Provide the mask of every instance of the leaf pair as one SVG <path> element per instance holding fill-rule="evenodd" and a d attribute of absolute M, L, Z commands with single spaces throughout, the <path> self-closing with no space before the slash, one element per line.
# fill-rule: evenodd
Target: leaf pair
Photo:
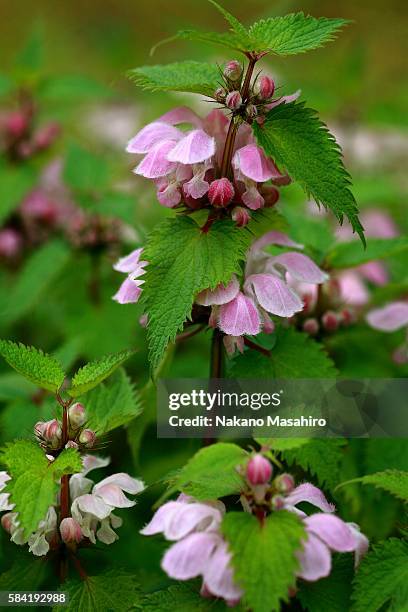
<path fill-rule="evenodd" d="M 52 356 L 33 347 L 29 347 L 6 340 L 0 340 L 0 353 L 11 367 L 37 386 L 55 393 L 62 387 L 66 376 L 59 362 Z M 71 397 L 75 398 L 85 393 L 96 386 L 110 375 L 132 355 L 134 351 L 126 350 L 119 353 L 106 356 L 100 360 L 88 363 L 76 372 L 72 380 L 71 385 L 67 392 Z"/>

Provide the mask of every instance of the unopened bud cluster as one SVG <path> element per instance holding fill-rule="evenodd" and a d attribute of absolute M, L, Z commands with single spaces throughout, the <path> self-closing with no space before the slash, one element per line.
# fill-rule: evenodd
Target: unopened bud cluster
<path fill-rule="evenodd" d="M 244 92 L 243 81 L 244 72 L 242 64 L 234 59 L 225 64 L 222 76 L 224 81 L 224 86 L 217 89 L 214 93 L 214 99 L 225 106 L 229 110 L 238 115 L 245 121 L 252 123 L 253 119 L 262 120 L 268 110 L 268 106 L 272 101 L 275 90 L 275 84 L 273 79 L 268 75 L 261 75 L 255 78 L 249 86 L 249 90 Z"/>
<path fill-rule="evenodd" d="M 78 402 L 69 407 L 68 412 L 68 427 L 67 436 L 68 438 L 64 444 L 62 424 L 58 419 L 53 419 L 45 422 L 41 421 L 36 423 L 34 430 L 35 435 L 40 444 L 46 452 L 51 452 L 59 450 L 63 448 L 90 449 L 95 445 L 96 439 L 96 435 L 94 431 L 85 427 L 86 421 L 86 415 L 84 406 Z"/>
<path fill-rule="evenodd" d="M 293 490 L 295 485 L 293 477 L 289 474 L 285 473 L 281 473 L 272 480 L 273 472 L 273 467 L 270 461 L 261 453 L 255 453 L 249 460 L 246 466 L 245 477 L 248 485 L 248 489 L 245 493 L 245 502 L 251 510 L 258 507 L 262 508 L 267 512 L 283 509 L 285 506 L 285 496 L 289 495 Z"/>

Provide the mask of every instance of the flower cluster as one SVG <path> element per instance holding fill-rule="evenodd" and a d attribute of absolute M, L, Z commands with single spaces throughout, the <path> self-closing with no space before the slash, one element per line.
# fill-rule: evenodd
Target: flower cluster
<path fill-rule="evenodd" d="M 101 458 L 97 456 L 85 454 L 82 458 L 82 471 L 71 476 L 65 494 L 69 503 L 66 509 L 62 508 L 62 479 L 61 491 L 53 505 L 49 507 L 45 517 L 40 522 L 35 532 L 27 536 L 19 521 L 19 514 L 15 510 L 15 504 L 11 501 L 7 486 L 12 477 L 6 472 L 0 472 L 0 512 L 6 512 L 1 519 L 2 528 L 10 535 L 10 540 L 19 545 L 28 544 L 29 551 L 37 556 L 44 556 L 52 549 L 58 548 L 61 543 L 71 546 L 77 546 L 81 541 L 94 543 L 98 540 L 106 544 L 111 544 L 119 538 L 114 530 L 121 526 L 123 520 L 112 512 L 117 508 L 128 508 L 134 506 L 135 502 L 127 497 L 125 493 L 135 495 L 144 490 L 144 483 L 124 473 L 112 474 L 96 484 L 87 476 L 90 471 L 107 466 L 110 462 L 109 458 Z M 86 416 L 83 404 L 75 403 L 67 411 L 67 430 L 64 437 L 62 424 L 56 419 L 45 422 L 38 422 L 34 428 L 36 438 L 51 464 L 64 448 L 73 448 L 83 452 L 94 446 L 96 439 L 95 432 L 85 427 Z"/>
<path fill-rule="evenodd" d="M 329 575 L 331 570 L 331 552 L 354 552 L 357 564 L 368 548 L 368 541 L 355 524 L 346 523 L 334 515 L 335 508 L 318 488 L 308 482 L 295 487 L 291 474 L 280 474 L 271 482 L 273 470 L 269 461 L 262 454 L 255 454 L 250 459 L 243 474 L 245 482 L 241 499 L 245 511 L 252 513 L 262 522 L 270 512 L 285 510 L 296 513 L 304 523 L 307 538 L 297 555 L 299 562 L 297 577 L 309 581 L 315 581 Z M 182 493 L 176 501 L 167 502 L 156 512 L 151 521 L 140 533 L 149 536 L 162 532 L 166 539 L 175 543 L 166 551 L 161 564 L 164 571 L 172 578 L 179 580 L 188 580 L 199 576 L 203 578 L 201 594 L 206 597 L 223 597 L 228 605 L 237 605 L 243 595 L 243 591 L 235 581 L 228 545 L 221 534 L 220 527 L 226 507 L 220 501 L 198 502 Z M 321 511 L 309 516 L 297 507 L 301 502 L 307 502 Z"/>
<path fill-rule="evenodd" d="M 187 107 L 175 108 L 143 128 L 128 143 L 127 152 L 143 156 L 133 172 L 155 182 L 158 201 L 164 206 L 171 208 L 183 206 L 188 209 L 210 208 L 215 216 L 230 215 L 240 227 L 248 223 L 251 211 L 274 205 L 280 196 L 274 185 L 284 185 L 291 181 L 288 176 L 280 172 L 273 160 L 267 157 L 262 149 L 256 145 L 250 124 L 256 116 L 260 121 L 260 109 L 265 112 L 276 105 L 296 99 L 297 94 L 272 100 L 275 87 L 271 77 L 263 76 L 253 83 L 245 93 L 242 81 L 242 66 L 235 61 L 227 63 L 224 73 L 226 87 L 217 90 L 213 98 L 222 104 L 233 116 L 231 122 L 222 109 L 214 109 L 203 119 Z M 184 131 L 176 127 L 182 124 L 190 125 L 190 129 Z"/>

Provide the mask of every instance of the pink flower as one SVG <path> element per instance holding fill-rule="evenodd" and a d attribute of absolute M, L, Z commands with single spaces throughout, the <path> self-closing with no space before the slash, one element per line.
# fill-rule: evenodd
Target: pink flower
<path fill-rule="evenodd" d="M 214 205 L 214 206 L 223 207 L 227 206 L 231 201 L 234 195 L 234 188 L 231 182 L 226 178 L 222 178 L 212 182 L 209 189 L 208 195 L 210 203 Z"/>
<path fill-rule="evenodd" d="M 258 453 L 251 457 L 247 465 L 246 471 L 246 475 L 249 482 L 253 485 L 261 485 L 265 484 L 269 482 L 272 475 L 272 465 L 262 454 Z"/>
<path fill-rule="evenodd" d="M 358 562 L 368 549 L 368 540 L 359 530 L 357 525 L 350 523 L 346 523 L 333 514 L 335 510 L 334 506 L 328 502 L 321 490 L 309 483 L 304 483 L 296 488 L 284 498 L 284 508 L 297 513 L 303 519 L 308 536 L 303 549 L 298 555 L 301 566 L 297 576 L 309 581 L 315 581 L 330 574 L 331 568 L 331 551 L 340 552 L 355 552 L 355 561 Z M 308 502 L 323 511 L 309 516 L 296 507 L 300 502 Z"/>
<path fill-rule="evenodd" d="M 141 286 L 145 281 L 139 279 L 145 272 L 144 268 L 148 262 L 146 261 L 139 261 L 143 250 L 144 249 L 140 248 L 133 251 L 128 255 L 118 260 L 114 267 L 115 270 L 127 274 L 127 277 L 120 287 L 117 293 L 111 298 L 121 304 L 132 303 L 136 303 L 138 300 L 142 291 Z"/>
<path fill-rule="evenodd" d="M 62 520 L 60 524 L 60 532 L 63 542 L 68 543 L 79 543 L 83 536 L 80 526 L 73 518 L 69 517 Z"/>
<path fill-rule="evenodd" d="M 275 84 L 272 78 L 266 75 L 262 75 L 258 80 L 255 88 L 258 95 L 261 100 L 267 100 L 273 97 L 275 88 Z"/>
<path fill-rule="evenodd" d="M 296 292 L 290 288 L 285 279 L 286 273 L 303 282 L 313 284 L 320 284 L 326 281 L 328 277 L 312 260 L 303 254 L 295 252 L 288 252 L 273 256 L 264 252 L 263 248 L 269 244 L 302 249 L 302 245 L 292 242 L 289 237 L 279 232 L 271 231 L 255 242 L 249 251 L 245 271 L 245 277 L 242 290 L 235 276 L 226 287 L 220 285 L 214 290 L 205 290 L 196 296 L 196 303 L 213 307 L 212 319 L 224 333 L 230 336 L 256 335 L 263 329 L 269 332 L 273 330 L 273 324 L 269 317 L 268 313 L 285 318 L 290 317 L 303 309 L 303 302 Z"/>
<path fill-rule="evenodd" d="M 0 231 L 0 256 L 6 259 L 10 259 L 17 256 L 20 252 L 22 247 L 22 238 L 20 234 L 15 230 L 11 228 L 5 228 Z"/>
<path fill-rule="evenodd" d="M 404 327 L 408 326 L 408 302 L 399 301 L 401 302 L 392 302 L 384 307 L 372 310 L 367 315 L 367 321 L 375 329 L 386 332 L 393 332 Z"/>
<path fill-rule="evenodd" d="M 220 168 L 229 122 L 224 113 L 218 109 L 214 110 L 203 120 L 191 110 L 185 107 L 179 107 L 170 111 L 138 132 L 128 143 L 127 152 L 144 156 L 133 172 L 156 182 L 158 200 L 164 206 L 171 208 L 183 204 L 195 208 L 207 194 L 214 179 L 220 175 Z M 234 181 L 235 203 L 239 205 L 243 204 L 254 210 L 264 206 L 264 199 L 260 191 L 262 184 L 267 181 L 286 182 L 287 177 L 281 174 L 274 164 L 254 142 L 251 127 L 247 124 L 242 124 L 238 131 L 235 144 L 233 164 L 235 171 Z M 236 110 L 242 102 L 239 91 L 228 92 L 228 96 L 224 90 L 217 93 L 231 109 Z M 240 66 L 237 62 L 230 62 L 226 69 L 236 73 Z M 193 128 L 184 132 L 175 126 L 184 123 L 189 125 Z M 281 98 L 272 104 L 286 103 L 290 98 Z"/>
<path fill-rule="evenodd" d="M 150 535 L 161 533 L 169 540 L 176 541 L 165 553 L 161 565 L 164 571 L 171 577 L 178 580 L 188 580 L 195 577 L 203 576 L 202 594 L 206 596 L 222 597 L 230 604 L 238 602 L 242 595 L 242 591 L 234 584 L 231 556 L 219 530 L 225 509 L 221 502 L 200 503 L 185 495 L 180 495 L 178 500 L 166 503 L 156 512 L 151 522 L 140 532 L 144 535 Z"/>

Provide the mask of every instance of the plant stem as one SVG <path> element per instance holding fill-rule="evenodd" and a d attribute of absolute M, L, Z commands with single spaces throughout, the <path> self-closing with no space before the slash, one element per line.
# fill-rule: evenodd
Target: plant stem
<path fill-rule="evenodd" d="M 60 524 L 63 519 L 70 517 L 70 502 L 69 479 L 69 475 L 63 475 L 61 478 L 60 503 Z M 64 582 L 68 573 L 68 564 L 66 554 L 66 548 L 64 544 L 62 544 L 60 554 L 61 554 L 60 561 L 60 576 L 61 582 Z M 65 403 L 63 406 L 62 431 L 62 444 L 64 448 L 68 440 L 68 408 Z"/>
<path fill-rule="evenodd" d="M 214 329 L 212 339 L 211 347 L 210 370 L 209 374 L 210 378 L 209 390 L 211 394 L 217 391 L 218 386 L 214 379 L 216 380 L 222 378 L 223 370 L 223 333 L 218 329 Z M 211 434 L 211 430 L 209 430 L 208 435 L 204 440 L 204 445 L 208 446 L 214 443 L 215 439 Z M 214 409 L 215 411 L 219 408 L 215 402 Z"/>
<path fill-rule="evenodd" d="M 221 166 L 221 177 L 231 177 L 232 173 L 231 162 L 234 149 L 234 146 L 239 124 L 235 116 L 233 116 L 230 123 L 225 143 Z M 240 93 L 244 104 L 246 102 L 249 94 L 251 81 L 255 65 L 258 60 L 258 57 L 250 57 L 243 84 Z"/>
<path fill-rule="evenodd" d="M 249 338 L 245 337 L 244 340 L 244 344 L 250 348 L 254 350 L 256 350 L 261 353 L 267 357 L 271 357 L 271 351 L 261 346 L 249 339 Z"/>

